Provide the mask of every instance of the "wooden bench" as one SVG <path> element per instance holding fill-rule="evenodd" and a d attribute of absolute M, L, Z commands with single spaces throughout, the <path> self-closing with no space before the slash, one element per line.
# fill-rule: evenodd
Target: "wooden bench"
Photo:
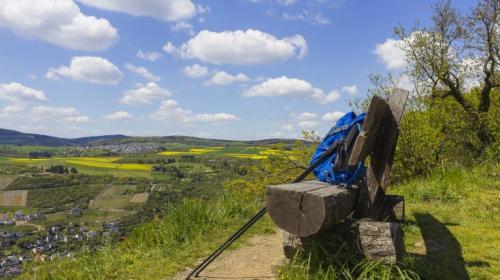
<path fill-rule="evenodd" d="M 378 96 L 374 96 L 370 103 L 362 129 L 348 153 L 349 158 L 348 165 L 352 167 L 365 160 L 369 157 L 366 174 L 359 183 L 351 188 L 315 181 L 303 181 L 298 183 L 267 186 L 266 190 L 268 211 L 271 218 L 276 225 L 285 231 L 284 246 L 285 251 L 288 256 L 290 249 L 298 246 L 300 238 L 312 237 L 326 232 L 335 225 L 341 223 L 348 218 L 358 220 L 358 240 L 366 257 L 370 259 L 380 260 L 387 263 L 396 263 L 401 261 L 404 249 L 402 235 L 402 231 L 398 222 L 404 219 L 404 198 L 400 196 L 390 196 L 385 194 L 390 178 L 399 130 L 399 124 L 403 114 L 408 92 L 403 90 L 396 90 L 387 101 Z"/>

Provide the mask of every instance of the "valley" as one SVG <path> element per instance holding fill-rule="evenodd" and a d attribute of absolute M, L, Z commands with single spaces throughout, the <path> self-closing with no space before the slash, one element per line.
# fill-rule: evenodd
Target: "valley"
<path fill-rule="evenodd" d="M 152 144 L 116 143 L 103 145 L 99 143 L 77 146 L 1 145 L 0 150 L 0 236 L 0 249 L 4 262 L 0 263 L 0 276 L 17 275 L 29 264 L 56 259 L 72 258 L 83 250 L 97 250 L 107 242 L 116 242 L 126 237 L 136 226 L 166 214 L 170 208 L 186 198 L 207 198 L 222 192 L 224 182 L 246 175 L 248 169 L 261 160 L 290 153 L 284 149 L 271 144 L 260 146 L 226 144 L 228 146 L 211 146 L 211 139 L 202 145 L 189 145 L 185 143 Z"/>

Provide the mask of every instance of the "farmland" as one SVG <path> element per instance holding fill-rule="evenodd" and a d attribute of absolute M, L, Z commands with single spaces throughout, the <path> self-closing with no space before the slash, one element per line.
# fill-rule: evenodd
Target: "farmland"
<path fill-rule="evenodd" d="M 134 176 L 152 177 L 151 170 L 154 164 L 162 162 L 167 159 L 184 157 L 213 158 L 227 159 L 260 160 L 268 158 L 270 156 L 281 156 L 288 155 L 290 152 L 267 147 L 207 147 L 201 148 L 199 147 L 187 148 L 184 146 L 158 153 L 138 154 L 134 154 L 115 156 L 85 157 L 63 157 L 41 158 L 15 157 L 4 157 L 0 158 L 0 162 L 43 168 L 47 168 L 51 166 L 60 165 L 77 168 L 80 173 L 93 175 L 106 174 L 125 177 Z M 211 171 L 198 164 L 198 167 L 203 169 L 207 172 Z M 179 164 L 173 164 L 174 167 Z"/>
<path fill-rule="evenodd" d="M 280 150 L 275 149 L 266 147 L 208 147 L 204 148 L 191 148 L 186 150 L 176 151 L 178 150 L 165 151 L 158 154 L 168 156 L 191 155 L 202 155 L 222 157 L 232 157 L 241 158 L 258 159 L 262 159 L 266 158 L 270 155 L 281 155 L 285 153 Z"/>
<path fill-rule="evenodd" d="M 14 181 L 18 177 L 15 175 L 0 175 L 0 190 L 2 190 L 4 189 Z"/>
<path fill-rule="evenodd" d="M 134 213 L 161 208 L 186 196 L 202 196 L 209 193 L 219 191 L 223 179 L 233 178 L 242 172 L 241 166 L 246 166 L 272 155 L 280 154 L 277 150 L 267 147 L 205 147 L 169 144 L 169 149 L 160 153 L 117 154 L 106 156 L 61 156 L 66 154 L 71 155 L 72 147 L 14 146 L 3 146 L 2 150 L 10 152 L 0 154 L 0 169 L 4 175 L 0 175 L 1 198 L 11 198 L 14 194 L 16 203 L 4 203 L 1 209 L 9 217 L 13 215 L 13 209 L 21 210 L 27 213 L 41 211 L 46 214 L 46 219 L 33 222 L 43 228 L 55 223 L 84 221 L 95 228 L 95 221 L 106 221 L 132 215 L 129 221 L 135 221 Z M 70 209 L 82 209 L 82 216 L 69 214 Z M 38 156 L 34 158 L 19 155 L 34 154 Z M 57 155 L 50 157 L 37 157 L 46 154 Z M 222 171 L 226 176 L 218 176 Z M 54 167 L 61 167 L 58 172 Z"/>
<path fill-rule="evenodd" d="M 68 244 L 61 244 L 46 252 L 46 256 L 56 256 L 67 251 L 78 252 L 82 246 L 91 246 L 109 238 L 116 241 L 119 237 L 130 234 L 137 226 L 165 215 L 187 197 L 209 199 L 225 192 L 223 186 L 227 181 L 244 177 L 250 168 L 271 157 L 293 156 L 282 145 L 260 146 L 238 145 L 216 146 L 190 146 L 184 143 L 168 143 L 159 151 L 149 151 L 149 144 L 137 145 L 132 143 L 123 144 L 80 149 L 73 147 L 13 146 L 4 146 L 0 148 L 0 211 L 4 224 L 0 225 L 0 229 L 17 234 L 22 230 L 30 233 L 27 237 L 21 234 L 22 238 L 14 240 L 11 248 L 1 250 L 5 254 L 26 254 L 22 244 L 38 242 L 36 238 L 55 238 L 51 231 L 54 226 L 68 229 L 57 236 L 73 236 Z M 81 234 L 75 237 L 75 224 Z M 110 147 L 117 150 L 102 150 Z"/>

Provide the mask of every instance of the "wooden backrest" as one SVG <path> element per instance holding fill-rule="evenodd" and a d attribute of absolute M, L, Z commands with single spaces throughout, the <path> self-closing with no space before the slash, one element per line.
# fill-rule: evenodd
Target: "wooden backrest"
<path fill-rule="evenodd" d="M 396 147 L 397 139 L 399 132 L 399 126 L 405 107 L 409 92 L 401 89 L 395 89 L 388 101 L 378 96 L 374 96 L 371 101 L 363 127 L 362 131 L 356 140 L 351 153 L 349 161 L 349 165 L 354 165 L 370 156 L 370 162 L 366 173 L 366 177 L 361 187 L 361 191 L 357 215 L 360 217 L 369 217 L 377 220 L 381 215 L 385 193 L 389 180 Z"/>

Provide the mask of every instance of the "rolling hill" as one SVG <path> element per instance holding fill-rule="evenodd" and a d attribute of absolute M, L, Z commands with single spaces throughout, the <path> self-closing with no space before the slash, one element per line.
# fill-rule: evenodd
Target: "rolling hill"
<path fill-rule="evenodd" d="M 180 143 L 192 146 L 263 146 L 280 143 L 290 144 L 297 140 L 291 139 L 270 139 L 243 141 L 226 140 L 216 139 L 209 139 L 187 136 L 179 136 L 175 135 L 169 136 L 139 137 L 135 137 L 118 134 L 116 135 L 110 135 L 94 136 L 78 138 L 63 138 L 38 134 L 26 133 L 13 130 L 4 129 L 0 129 L 0 145 L 38 146 L 60 147 L 61 146 L 97 145 L 125 144 L 130 143 L 156 143 L 161 144 Z"/>
<path fill-rule="evenodd" d="M 32 146 L 48 146 L 52 147 L 63 146 L 68 146 L 85 145 L 90 144 L 97 141 L 101 141 L 115 139 L 123 138 L 128 136 L 122 135 L 109 135 L 90 137 L 76 138 L 72 139 L 56 137 L 38 134 L 25 133 L 13 130 L 4 129 L 0 129 L 0 144 L 9 145 Z"/>

